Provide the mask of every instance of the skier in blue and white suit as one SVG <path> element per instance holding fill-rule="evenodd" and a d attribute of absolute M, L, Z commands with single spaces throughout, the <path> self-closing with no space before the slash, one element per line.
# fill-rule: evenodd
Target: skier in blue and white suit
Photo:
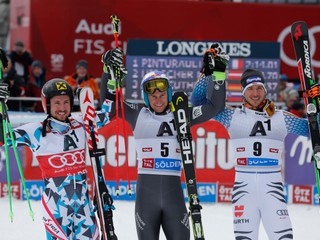
<path fill-rule="evenodd" d="M 169 79 L 164 72 L 158 71 L 151 71 L 144 76 L 141 83 L 141 88 L 143 92 L 144 106 L 141 106 L 125 102 L 125 117 L 132 127 L 135 139 L 138 164 L 138 174 L 136 194 L 135 211 L 136 228 L 139 240 L 158 240 L 161 225 L 167 240 L 185 240 L 190 239 L 190 233 L 188 216 L 181 185 L 181 157 L 180 148 L 177 138 L 177 133 L 174 126 L 173 115 L 170 105 L 172 94 L 172 90 Z M 223 80 L 218 82 L 209 80 L 206 94 L 208 102 L 201 106 L 189 108 L 191 126 L 208 120 L 225 108 L 225 102 L 219 99 L 225 99 L 225 85 Z M 122 61 L 122 52 L 118 49 L 114 49 L 107 52 L 103 57 L 103 61 L 106 66 L 110 66 L 114 69 L 122 69 L 121 71 L 126 74 Z M 111 78 L 108 82 L 109 92 L 114 92 L 115 88 L 115 81 Z M 113 106 L 110 118 L 112 118 L 114 109 Z M 221 58 L 215 58 L 215 61 L 221 61 Z M 114 94 L 109 97 L 114 99 Z M 227 65 L 228 60 L 223 64 Z"/>
<path fill-rule="evenodd" d="M 86 142 L 84 126 L 81 116 L 71 116 L 74 99 L 73 91 L 71 87 L 65 80 L 56 78 L 50 80 L 43 86 L 41 98 L 44 111 L 47 115 L 46 119 L 42 122 L 29 123 L 18 127 L 13 130 L 14 139 L 17 146 L 25 146 L 29 147 L 38 160 L 41 169 L 45 187 L 41 200 L 43 217 L 42 218 L 46 231 L 47 240 L 59 239 L 64 240 L 99 240 L 99 229 L 97 225 L 96 219 L 88 193 L 87 182 L 87 178 L 85 146 Z M 97 124 L 101 126 L 109 122 L 108 113 L 109 105 L 103 105 L 104 112 L 98 113 Z M 0 82 L 0 99 L 6 100 L 9 95 L 6 84 Z M 8 144 L 12 146 L 12 139 L 8 138 Z"/>
<path fill-rule="evenodd" d="M 309 136 L 308 124 L 306 119 L 299 118 L 285 111 L 276 109 L 273 102 L 265 98 L 267 91 L 264 85 L 265 81 L 262 72 L 252 69 L 247 69 L 242 75 L 241 80 L 243 100 L 243 104 L 241 108 L 233 108 L 229 107 L 213 118 L 225 126 L 229 133 L 231 142 L 236 173 L 232 197 L 233 219 L 234 231 L 235 239 L 249 239 L 254 240 L 258 239 L 259 227 L 261 219 L 270 240 L 287 239 L 293 239 L 293 230 L 288 212 L 283 189 L 283 182 L 281 174 L 282 160 L 284 152 L 284 140 L 288 133 L 292 133 L 305 136 Z M 196 106 L 206 102 L 205 95 L 206 87 L 207 83 L 206 79 L 201 79 L 197 84 L 192 94 L 191 99 L 192 104 Z"/>

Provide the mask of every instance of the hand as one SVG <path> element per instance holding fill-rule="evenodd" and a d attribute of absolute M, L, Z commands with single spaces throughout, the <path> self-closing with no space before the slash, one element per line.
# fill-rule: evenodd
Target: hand
<path fill-rule="evenodd" d="M 310 89 L 311 90 L 306 91 L 308 96 L 314 99 L 320 97 L 320 85 L 319 83 L 315 83 L 317 84 L 312 85 Z"/>
<path fill-rule="evenodd" d="M 102 59 L 101 60 L 105 65 L 115 67 L 119 67 L 123 66 L 123 53 L 121 49 L 117 48 L 114 49 L 110 50 L 109 50 L 105 53 L 102 55 Z"/>
<path fill-rule="evenodd" d="M 8 64 L 8 61 L 5 53 L 1 47 L 0 50 L 0 60 L 2 63 L 3 68 L 7 68 Z"/>
<path fill-rule="evenodd" d="M 7 83 L 0 83 L 0 100 L 4 100 L 6 102 L 9 96 L 8 85 Z"/>
<path fill-rule="evenodd" d="M 229 55 L 226 54 L 218 43 L 214 43 L 209 50 L 206 51 L 203 58 L 203 66 L 201 70 L 202 73 L 206 75 L 216 75 L 219 79 L 214 78 L 216 79 L 214 80 L 224 80 L 225 78 L 225 71 L 227 66 L 230 59 Z M 224 75 L 224 79 L 221 79 L 223 77 Z"/>
<path fill-rule="evenodd" d="M 107 86 L 108 90 L 111 94 L 115 94 L 116 93 L 116 89 L 119 89 L 121 87 L 119 81 L 113 80 L 108 80 Z"/>
<path fill-rule="evenodd" d="M 102 59 L 100 60 L 104 63 L 104 67 L 103 69 L 105 73 L 109 73 L 110 75 L 110 80 L 116 80 L 120 81 L 120 82 L 119 86 L 123 80 L 126 76 L 127 75 L 127 71 L 123 63 L 123 53 L 121 49 L 117 48 L 108 51 L 102 55 Z"/>

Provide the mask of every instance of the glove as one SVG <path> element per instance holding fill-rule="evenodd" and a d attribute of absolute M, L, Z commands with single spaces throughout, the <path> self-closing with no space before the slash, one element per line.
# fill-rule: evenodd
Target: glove
<path fill-rule="evenodd" d="M 108 90 L 111 94 L 115 94 L 116 93 L 116 89 L 118 89 L 122 86 L 120 86 L 120 82 L 115 80 L 108 80 L 107 86 Z"/>
<path fill-rule="evenodd" d="M 0 100 L 4 100 L 6 102 L 9 96 L 8 85 L 7 83 L 0 83 Z"/>
<path fill-rule="evenodd" d="M 311 86 L 310 90 L 306 91 L 308 96 L 314 99 L 320 97 L 320 84 L 318 83 L 314 84 L 313 86 Z"/>
<path fill-rule="evenodd" d="M 2 63 L 3 68 L 7 68 L 8 64 L 8 61 L 5 53 L 1 47 L 0 50 L 0 60 Z"/>
<path fill-rule="evenodd" d="M 111 80 L 116 80 L 120 81 L 120 85 L 123 80 L 126 76 L 127 75 L 127 71 L 123 63 L 123 53 L 121 49 L 117 48 L 110 50 L 103 54 L 101 60 L 104 64 L 103 72 L 111 74 L 110 75 Z"/>
<path fill-rule="evenodd" d="M 101 61 L 106 65 L 112 66 L 114 67 L 118 67 L 123 66 L 123 53 L 121 49 L 117 48 L 111 50 L 109 50 L 105 53 L 102 56 L 102 57 Z"/>
<path fill-rule="evenodd" d="M 211 75 L 213 76 L 213 80 L 225 80 L 226 76 L 226 68 L 230 59 L 229 55 L 226 54 L 218 43 L 214 43 L 209 50 L 206 51 L 203 58 L 203 65 L 201 71 L 205 76 Z"/>

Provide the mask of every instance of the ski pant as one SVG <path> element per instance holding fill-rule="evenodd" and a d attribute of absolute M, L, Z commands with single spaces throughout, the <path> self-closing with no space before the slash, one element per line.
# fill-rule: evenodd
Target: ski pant
<path fill-rule="evenodd" d="M 232 196 L 233 222 L 235 239 L 241 239 L 256 240 L 258 239 L 260 220 L 262 221 L 265 230 L 268 236 L 269 240 L 282 240 L 293 239 L 293 232 L 284 193 L 282 179 L 280 171 L 268 172 L 252 172 L 236 171 L 235 181 Z"/>
<path fill-rule="evenodd" d="M 99 230 L 96 224 L 96 220 L 88 194 L 87 187 L 87 180 L 85 174 L 79 174 L 77 175 L 72 175 L 64 177 L 50 178 L 44 179 L 45 187 L 42 197 L 43 221 L 46 231 L 47 240 L 95 240 L 99 239 Z"/>
<path fill-rule="evenodd" d="M 185 203 L 181 184 L 180 177 L 176 176 L 153 175 L 143 174 L 138 174 L 137 183 L 135 209 L 135 215 L 136 227 L 139 240 L 158 240 L 161 225 L 167 240 L 190 240 L 190 234 L 188 214 Z"/>

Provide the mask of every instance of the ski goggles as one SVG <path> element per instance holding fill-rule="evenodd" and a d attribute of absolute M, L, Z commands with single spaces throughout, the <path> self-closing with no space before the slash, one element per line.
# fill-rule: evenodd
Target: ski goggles
<path fill-rule="evenodd" d="M 144 92 L 146 92 L 148 94 L 152 94 L 157 90 L 159 90 L 161 92 L 168 90 L 169 86 L 168 81 L 164 79 L 154 79 L 156 80 L 152 80 L 145 83 L 143 87 Z"/>
<path fill-rule="evenodd" d="M 55 133 L 62 134 L 66 134 L 71 128 L 70 123 L 67 123 L 59 121 L 53 118 L 49 118 L 48 121 L 48 125 L 52 132 Z"/>

